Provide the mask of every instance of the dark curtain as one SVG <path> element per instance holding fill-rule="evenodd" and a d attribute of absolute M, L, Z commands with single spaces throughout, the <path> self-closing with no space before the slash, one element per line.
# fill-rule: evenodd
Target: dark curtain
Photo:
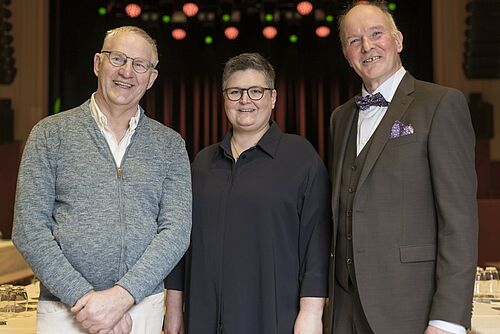
<path fill-rule="evenodd" d="M 135 19 L 115 18 L 108 16 L 98 16 L 95 12 L 101 0 L 90 0 L 86 2 L 51 0 L 51 28 L 50 49 L 51 53 L 49 107 L 52 113 L 59 104 L 61 111 L 77 106 L 87 99 L 96 88 L 96 79 L 92 71 L 93 54 L 100 49 L 106 30 L 128 24 L 141 26 L 156 39 L 160 53 L 159 76 L 155 84 L 147 93 L 141 102 L 148 115 L 181 133 L 185 140 L 191 158 L 204 147 L 220 140 L 229 128 L 223 111 L 221 77 L 224 64 L 229 58 L 243 52 L 259 52 L 271 62 L 276 71 L 276 87 L 278 95 L 274 118 L 284 131 L 304 136 L 315 146 L 321 156 L 326 160 L 328 155 L 328 123 L 331 111 L 360 91 L 361 82 L 349 67 L 342 54 L 334 21 L 330 26 L 332 30 L 330 36 L 324 39 L 317 38 L 314 32 L 316 25 L 312 16 L 296 21 L 289 21 L 283 17 L 277 25 L 279 35 L 272 41 L 265 40 L 261 34 L 262 24 L 259 12 L 253 9 L 259 1 L 251 2 L 239 25 L 240 35 L 235 41 L 228 41 L 223 35 L 223 27 L 219 21 L 208 27 L 195 18 L 187 22 L 188 35 L 184 41 L 175 41 L 170 35 L 170 27 L 158 23 L 152 24 Z M 417 2 L 397 1 L 396 20 L 404 36 L 403 65 L 417 78 L 432 81 L 432 43 L 431 0 Z M 208 30 L 214 34 L 214 44 L 208 45 L 203 44 L 203 33 Z M 289 43 L 288 34 L 293 31 L 300 38 L 296 44 Z M 283 6 L 292 2 L 275 1 Z M 333 1 L 340 4 L 346 1 Z"/>
<path fill-rule="evenodd" d="M 220 46 L 176 43 L 169 42 L 170 48 L 161 50 L 160 63 L 158 67 L 160 74 L 154 86 L 146 95 L 143 103 L 148 114 L 181 133 L 186 142 L 191 158 L 204 147 L 220 141 L 230 126 L 224 114 L 221 78 L 224 64 L 229 58 L 242 52 L 259 52 L 271 62 L 276 72 L 277 101 L 273 117 L 283 131 L 298 134 L 307 138 L 317 149 L 323 159 L 327 156 L 329 118 L 333 109 L 359 91 L 360 82 L 350 70 L 340 51 L 340 47 L 334 36 L 327 39 L 310 38 L 299 44 L 286 44 L 273 45 L 270 41 L 266 45 L 258 44 L 241 48 L 239 43 L 223 42 Z"/>

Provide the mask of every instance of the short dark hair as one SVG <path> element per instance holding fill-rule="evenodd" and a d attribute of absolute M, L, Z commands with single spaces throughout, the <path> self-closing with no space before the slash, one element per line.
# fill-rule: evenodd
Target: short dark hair
<path fill-rule="evenodd" d="M 232 74 L 238 71 L 243 71 L 248 69 L 252 69 L 262 73 L 264 76 L 268 87 L 274 89 L 275 73 L 273 66 L 269 62 L 268 60 L 258 53 L 243 53 L 231 58 L 226 62 L 223 73 L 222 78 L 222 87 L 227 89 L 226 85 L 229 78 Z"/>

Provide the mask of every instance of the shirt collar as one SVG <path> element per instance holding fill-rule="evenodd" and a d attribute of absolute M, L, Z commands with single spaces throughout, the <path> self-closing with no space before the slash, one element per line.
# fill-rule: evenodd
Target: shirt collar
<path fill-rule="evenodd" d="M 270 127 L 259 141 L 256 146 L 263 151 L 273 158 L 276 156 L 280 139 L 281 139 L 282 132 L 274 120 L 270 121 Z M 226 155 L 227 156 L 231 156 L 231 143 L 230 143 L 234 130 L 230 129 L 223 139 L 219 145 Z"/>
<path fill-rule="evenodd" d="M 399 84 L 403 78 L 406 73 L 406 71 L 402 65 L 398 71 L 397 71 L 390 77 L 385 81 L 371 94 L 365 89 L 364 85 L 362 85 L 362 96 L 372 95 L 380 92 L 382 94 L 386 101 L 391 102 L 397 88 Z"/>
<path fill-rule="evenodd" d="M 101 130 L 107 129 L 108 123 L 107 117 L 103 114 L 95 100 L 95 92 L 91 95 L 90 104 L 90 109 L 92 116 Z M 139 106 L 137 106 L 137 110 L 135 115 L 130 119 L 129 124 L 129 130 L 132 131 L 136 129 L 138 123 L 140 118 L 141 110 Z"/>

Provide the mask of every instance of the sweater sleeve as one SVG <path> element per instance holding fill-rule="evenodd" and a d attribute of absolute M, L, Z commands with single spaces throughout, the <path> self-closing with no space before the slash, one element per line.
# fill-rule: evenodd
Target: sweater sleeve
<path fill-rule="evenodd" d="M 171 149 L 169 153 L 170 161 L 167 173 L 162 187 L 163 191 L 161 198 L 158 219 L 158 232 L 140 258 L 117 283 L 131 293 L 137 304 L 149 294 L 168 274 L 175 266 L 184 254 L 189 246 L 191 227 L 192 201 L 190 168 L 189 161 L 184 142 L 178 135 L 169 145 Z"/>
<path fill-rule="evenodd" d="M 34 127 L 27 141 L 24 151 L 19 172 L 16 196 L 14 220 L 12 235 L 13 242 L 30 266 L 35 274 L 49 291 L 64 303 L 71 306 L 75 304 L 78 299 L 88 292 L 93 289 L 92 285 L 73 267 L 64 255 L 60 247 L 54 238 L 52 232 L 54 225 L 53 211 L 55 201 L 56 163 L 57 151 L 59 144 L 57 133 L 51 133 L 43 124 L 48 124 L 43 121 Z"/>

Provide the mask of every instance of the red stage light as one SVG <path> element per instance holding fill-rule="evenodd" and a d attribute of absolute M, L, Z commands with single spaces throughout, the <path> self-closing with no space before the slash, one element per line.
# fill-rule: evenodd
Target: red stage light
<path fill-rule="evenodd" d="M 129 17 L 134 18 L 138 17 L 141 14 L 142 10 L 140 6 L 138 4 L 134 3 L 130 3 L 126 5 L 125 10 L 126 13 Z"/>
<path fill-rule="evenodd" d="M 239 30 L 236 27 L 230 26 L 226 28 L 225 27 L 224 34 L 228 40 L 233 40 L 237 38 L 239 34 Z"/>
<path fill-rule="evenodd" d="M 320 26 L 316 28 L 315 32 L 317 36 L 321 38 L 325 38 L 325 37 L 329 36 L 331 31 L 329 27 L 325 26 Z"/>
<path fill-rule="evenodd" d="M 175 28 L 177 29 L 173 29 L 171 34 L 174 39 L 177 40 L 183 40 L 186 36 L 187 34 L 185 30 L 181 28 Z"/>
<path fill-rule="evenodd" d="M 198 13 L 199 9 L 198 5 L 195 3 L 191 2 L 187 2 L 183 5 L 182 9 L 184 13 L 187 17 L 192 17 L 196 15 Z"/>
<path fill-rule="evenodd" d="M 276 28 L 272 26 L 266 26 L 262 31 L 263 36 L 267 39 L 274 39 L 276 36 L 278 32 Z"/>
<path fill-rule="evenodd" d="M 298 12 L 302 15 L 307 15 L 311 13 L 313 9 L 313 6 L 311 2 L 307 1 L 302 1 L 298 3 L 296 7 Z"/>

